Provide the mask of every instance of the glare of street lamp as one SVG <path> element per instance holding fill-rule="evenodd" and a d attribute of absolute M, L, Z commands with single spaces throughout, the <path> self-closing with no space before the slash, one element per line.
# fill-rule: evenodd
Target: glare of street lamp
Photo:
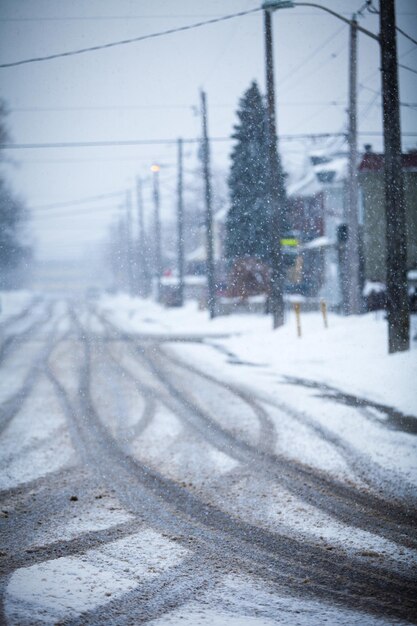
<path fill-rule="evenodd" d="M 150 169 L 151 169 L 151 171 L 155 173 L 160 171 L 160 166 L 156 164 L 153 164 Z"/>

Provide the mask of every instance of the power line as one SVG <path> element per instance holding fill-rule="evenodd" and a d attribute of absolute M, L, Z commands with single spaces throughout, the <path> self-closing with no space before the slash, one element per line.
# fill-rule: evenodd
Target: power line
<path fill-rule="evenodd" d="M 417 70 L 414 69 L 402 64 L 398 64 L 398 67 L 405 69 L 413 73 L 417 74 Z"/>
<path fill-rule="evenodd" d="M 109 105 L 61 107 L 18 107 L 8 108 L 8 113 L 23 112 L 67 112 L 90 111 L 125 110 L 148 109 L 186 109 L 193 108 L 193 105 L 160 105 L 156 104 L 140 105 L 127 105 L 122 104 L 118 105 Z M 346 105 L 345 101 L 338 100 L 328 101 L 313 101 L 309 102 L 305 100 L 299 101 L 285 101 L 280 101 L 280 106 L 319 106 L 332 105 L 337 106 Z M 235 103 L 231 104 L 211 104 L 210 109 L 236 107 Z"/>
<path fill-rule="evenodd" d="M 396 29 L 399 32 L 405 37 L 415 44 L 417 45 L 417 40 L 412 37 L 407 33 L 403 30 L 397 26 Z"/>
<path fill-rule="evenodd" d="M 144 140 L 136 139 L 134 140 L 118 140 L 96 141 L 63 142 L 47 143 L 33 143 L 11 144 L 0 144 L 0 149 L 10 150 L 17 149 L 45 149 L 91 147 L 131 146 L 142 145 L 177 145 L 177 139 L 154 139 Z M 297 139 L 323 137 L 332 136 L 332 133 L 315 133 L 317 134 L 281 135 L 279 139 Z M 209 142 L 229 142 L 233 141 L 232 137 L 212 137 Z M 201 142 L 201 138 L 182 139 L 184 143 L 197 144 Z"/>
<path fill-rule="evenodd" d="M 362 131 L 357 133 L 360 136 L 383 136 L 383 132 L 381 131 Z M 401 135 L 405 137 L 417 137 L 417 132 L 402 132 Z"/>
<path fill-rule="evenodd" d="M 84 158 L 67 158 L 31 159 L 19 158 L 17 161 L 18 164 L 34 164 L 38 165 L 49 164 L 57 164 L 80 163 L 98 163 L 121 162 L 127 162 L 131 161 L 137 163 L 145 163 L 148 165 L 153 161 L 148 158 L 139 158 L 132 156 L 134 157 L 116 157 L 102 158 L 98 157 Z M 175 166 L 175 162 L 169 162 L 169 166 Z M 163 163 L 166 163 L 165 159 Z"/>
<path fill-rule="evenodd" d="M 118 105 L 77 106 L 51 107 L 15 107 L 6 109 L 8 113 L 21 112 L 68 112 L 75 111 L 122 110 L 153 109 L 190 109 L 194 107 L 189 104 L 174 104 L 170 105 L 164 104 L 131 105 L 122 104 Z M 233 105 L 212 105 L 212 108 L 221 108 Z"/>
<path fill-rule="evenodd" d="M 415 47 L 417 46 L 414 46 L 410 48 L 399 57 L 399 59 L 403 59 L 406 55 L 407 56 L 413 52 L 415 52 L 417 48 Z"/>
<path fill-rule="evenodd" d="M 50 148 L 64 148 L 87 147 L 99 147 L 122 146 L 151 145 L 170 145 L 178 143 L 176 139 L 150 139 L 146 140 L 136 139 L 131 140 L 118 140 L 96 141 L 61 142 L 41 143 L 4 144 L 0 144 L 0 149 L 27 149 Z M 189 139 L 184 139 L 184 142 L 191 143 L 197 143 L 202 140 L 199 138 L 191 138 Z M 212 138 L 211 141 L 229 141 L 231 138 Z"/>
<path fill-rule="evenodd" d="M 296 72 L 301 69 L 332 41 L 346 28 L 345 24 L 336 30 L 330 37 L 323 42 L 297 65 L 296 67 L 292 69 L 280 79 L 279 84 L 281 89 L 286 79 L 293 77 Z"/>
<path fill-rule="evenodd" d="M 364 82 L 367 82 L 375 76 L 380 73 L 380 68 L 377 68 L 379 69 L 373 71 L 364 78 Z M 399 56 L 399 59 L 403 59 L 406 56 L 417 49 L 414 45 L 413 47 L 409 49 Z"/>
<path fill-rule="evenodd" d="M 8 68 L 31 63 L 40 62 L 92 52 L 133 43 L 185 31 L 216 23 L 251 14 L 261 11 L 262 7 L 257 8 L 228 15 L 176 28 L 169 29 L 155 33 L 150 34 L 100 45 L 88 47 L 66 52 L 49 55 L 42 57 L 35 57 L 15 62 L 0 64 L 0 68 Z"/>
<path fill-rule="evenodd" d="M 375 105 L 377 101 L 381 94 L 379 92 L 375 91 L 372 97 L 365 110 L 361 112 L 361 114 L 357 117 L 359 117 L 359 121 L 362 122 L 366 119 Z"/>
<path fill-rule="evenodd" d="M 150 109 L 187 109 L 193 107 L 190 105 L 158 105 L 150 104 L 148 105 L 120 105 L 98 106 L 51 107 L 15 107 L 8 109 L 8 113 L 35 112 L 66 112 L 93 111 Z M 316 101 L 284 101 L 279 102 L 279 107 L 288 106 L 312 107 L 321 106 L 329 107 L 334 106 L 347 106 L 346 100 Z M 225 108 L 234 107 L 236 104 L 213 104 L 210 109 L 219 108 Z M 401 106 L 412 107 L 417 106 L 417 103 L 407 103 L 401 102 Z M 360 85 L 363 89 L 372 90 L 368 86 Z M 358 102 L 359 105 L 365 106 L 367 102 Z"/>
<path fill-rule="evenodd" d="M 123 205 L 115 206 L 114 204 L 109 206 L 105 206 L 83 209 L 85 210 L 76 210 L 60 212 L 52 214 L 31 214 L 29 219 L 35 219 L 36 221 L 44 219 L 52 220 L 63 217 L 63 218 L 77 216 L 87 216 L 87 217 L 93 213 L 102 213 L 106 212 L 108 217 L 108 211 L 117 211 L 123 209 Z M 32 210 L 29 206 L 30 212 Z"/>
<path fill-rule="evenodd" d="M 107 198 L 120 196 L 126 193 L 125 189 L 124 191 L 113 192 L 111 193 L 92 196 L 87 197 L 71 201 L 42 205 L 35 206 L 30 208 L 37 210 L 46 210 L 58 208 L 83 204 L 94 201 L 102 200 Z"/>
<path fill-rule="evenodd" d="M 200 22 L 151 34 L 90 47 L 49 55 L 42 57 L 35 57 L 15 62 L 0 64 L 0 68 L 8 68 L 30 63 L 40 62 L 97 51 L 113 47 L 130 44 L 149 39 L 185 31 L 251 14 L 261 11 L 263 7 L 258 7 L 253 9 L 215 18 Z M 89 19 L 93 20 L 102 19 L 131 19 L 136 16 L 116 16 L 112 17 L 94 16 L 89 17 L 47 18 L 0 18 L 0 22 L 13 21 L 61 20 L 82 19 Z M 395 29 L 408 39 L 417 45 L 417 41 L 402 29 L 397 26 Z M 319 47 L 318 51 L 328 43 L 329 40 Z M 400 66 L 411 71 L 416 71 L 404 66 Z M 307 60 L 316 54 L 314 52 Z M 165 17 L 179 17 L 170 15 Z M 330 40 L 334 38 L 333 35 Z"/>
<path fill-rule="evenodd" d="M 101 15 L 77 16 L 53 17 L 8 17 L 0 18 L 0 23 L 15 22 L 35 22 L 50 21 L 54 22 L 77 21 L 108 21 L 117 20 L 154 19 L 183 19 L 209 17 L 214 17 L 215 14 L 167 14 L 137 15 L 117 15 L 105 16 Z M 305 11 L 301 12 L 297 11 L 297 13 L 288 13 L 288 17 L 294 17 L 299 18 L 300 16 L 321 17 L 316 11 Z M 406 11 L 404 12 L 397 12 L 397 16 L 416 16 L 417 12 Z M 340 11 L 340 15 L 351 16 L 351 12 L 345 11 Z"/>
<path fill-rule="evenodd" d="M 153 15 L 122 15 L 104 16 L 100 15 L 92 16 L 77 16 L 55 17 L 20 17 L 15 18 L 11 17 L 7 18 L 0 18 L 0 22 L 23 22 L 46 21 L 87 21 L 91 20 L 96 21 L 126 20 L 141 19 L 179 19 L 202 18 L 209 18 L 216 17 L 217 14 L 178 14 L 174 15 L 162 14 L 157 14 Z"/>
<path fill-rule="evenodd" d="M 55 149 L 64 148 L 97 147 L 127 146 L 144 145 L 177 145 L 177 139 L 156 139 L 154 140 L 117 140 L 99 141 L 43 143 L 11 144 L 0 144 L 0 149 L 10 150 L 17 149 Z M 289 141 L 307 139 L 317 139 L 324 138 L 341 137 L 346 135 L 346 133 L 336 132 L 337 133 L 327 132 L 321 133 L 303 133 L 281 134 L 279 140 Z M 233 137 L 212 137 L 209 142 L 229 142 L 233 141 Z M 195 144 L 201 142 L 201 138 L 191 138 L 182 140 L 185 143 L 191 143 Z M 361 132 L 358 134 L 367 135 L 383 135 L 378 131 Z M 417 136 L 416 132 L 403 132 L 402 135 L 407 136 Z"/>
<path fill-rule="evenodd" d="M 382 97 L 381 92 L 380 90 L 376 90 L 362 84 L 359 84 L 360 88 L 369 91 L 374 94 L 380 97 Z M 399 102 L 400 106 L 410 108 L 417 108 L 417 103 L 415 103 Z M 369 102 L 365 105 L 368 106 Z"/>
<path fill-rule="evenodd" d="M 367 0 L 364 5 L 362 9 L 357 13 L 362 13 L 363 9 L 367 8 L 368 12 L 374 15 L 380 15 L 380 11 L 372 5 L 372 0 Z M 413 38 L 407 33 L 399 27 L 395 25 L 395 30 L 400 33 L 405 37 L 417 45 L 417 41 Z M 397 16 L 401 14 L 396 12 Z M 402 14 L 407 16 L 407 13 Z M 409 15 L 413 15 L 412 13 Z"/>

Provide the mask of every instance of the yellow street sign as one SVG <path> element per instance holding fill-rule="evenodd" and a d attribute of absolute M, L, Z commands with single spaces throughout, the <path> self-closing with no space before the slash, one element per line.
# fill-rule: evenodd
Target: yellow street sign
<path fill-rule="evenodd" d="M 298 246 L 299 243 L 298 239 L 292 238 L 284 238 L 286 239 L 281 239 L 281 245 L 283 246 L 294 247 Z"/>

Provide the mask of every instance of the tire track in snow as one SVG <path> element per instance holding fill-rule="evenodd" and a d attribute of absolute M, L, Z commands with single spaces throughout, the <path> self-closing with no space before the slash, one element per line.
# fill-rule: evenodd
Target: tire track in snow
<path fill-rule="evenodd" d="M 136 355 L 142 363 L 146 363 L 151 371 L 164 386 L 168 393 L 163 395 L 161 399 L 188 425 L 195 428 L 199 434 L 220 450 L 238 461 L 264 473 L 267 478 L 272 476 L 287 489 L 309 504 L 322 510 L 342 522 L 406 546 L 417 548 L 417 540 L 414 533 L 417 516 L 417 511 L 408 503 L 404 505 L 377 495 L 355 489 L 332 478 L 327 474 L 314 469 L 280 455 L 268 453 L 251 444 L 222 427 L 215 418 L 199 405 L 195 397 L 191 395 L 189 388 L 185 391 L 172 382 L 172 370 L 168 375 L 165 360 L 216 384 L 230 392 L 228 385 L 177 358 L 163 350 L 159 343 L 147 343 L 136 348 Z M 369 464 L 365 458 L 335 434 L 320 426 L 307 416 L 300 414 L 284 404 L 274 403 L 276 407 L 308 426 L 320 436 L 336 447 L 343 457 L 350 460 L 363 477 L 369 472 Z M 123 336 L 115 326 L 100 316 L 107 329 L 119 336 Z M 169 399 L 169 395 L 181 405 L 176 407 Z M 131 372 L 125 368 L 125 374 L 132 376 Z M 270 399 L 260 397 L 266 402 L 271 403 Z M 371 482 L 375 487 L 375 478 Z"/>
<path fill-rule="evenodd" d="M 213 561 L 222 564 L 226 561 L 275 583 L 288 585 L 289 577 L 293 578 L 289 585 L 295 592 L 317 596 L 356 608 L 361 597 L 364 610 L 403 618 L 415 615 L 416 582 L 396 573 L 381 568 L 365 565 L 336 550 L 331 555 L 322 547 L 265 530 L 239 520 L 205 502 L 178 485 L 125 454 L 106 430 L 95 410 L 90 397 L 90 346 L 84 338 L 85 363 L 80 369 L 80 385 L 76 400 L 80 402 L 77 410 L 60 382 L 51 374 L 69 417 L 78 432 L 78 445 L 86 462 L 93 466 L 102 477 L 116 487 L 119 498 L 131 511 L 160 532 L 176 537 L 189 548 L 190 543 L 204 546 Z M 348 587 L 351 596 L 345 595 Z M 398 604 L 399 596 L 403 600 Z"/>
<path fill-rule="evenodd" d="M 360 479 L 366 483 L 375 487 L 379 491 L 380 483 L 386 481 L 386 476 L 381 476 L 383 468 L 374 463 L 367 457 L 361 454 L 352 446 L 331 430 L 319 424 L 304 412 L 298 411 L 294 409 L 284 402 L 280 402 L 269 397 L 264 392 L 257 390 L 253 390 L 253 395 L 255 395 L 258 403 L 266 404 L 277 409 L 285 415 L 288 415 L 297 422 L 307 427 L 316 435 L 326 442 L 331 444 Z M 249 391 L 244 392 L 235 384 L 229 382 L 225 383 L 214 376 L 207 373 L 170 352 L 163 350 L 164 358 L 170 360 L 173 364 L 221 387 L 232 390 L 236 393 L 245 393 L 249 397 Z M 371 468 L 373 471 L 378 470 L 378 479 L 373 479 L 368 475 Z"/>
<path fill-rule="evenodd" d="M 297 422 L 308 427 L 314 433 L 324 441 L 331 444 L 337 451 L 347 464 L 363 482 L 369 485 L 377 494 L 381 494 L 381 485 L 385 486 L 390 493 L 390 507 L 394 503 L 398 504 L 399 494 L 399 489 L 403 495 L 402 501 L 406 503 L 406 509 L 414 508 L 417 521 L 417 499 L 414 485 L 407 483 L 402 476 L 398 475 L 391 471 L 387 472 L 384 468 L 359 451 L 341 437 L 328 428 L 320 424 L 304 412 L 295 410 L 287 404 L 268 397 L 263 391 L 252 391 L 257 398 L 257 402 L 262 402 L 277 409 L 284 414 L 288 415 Z M 159 348 L 165 359 L 169 360 L 174 364 L 192 373 L 221 387 L 236 389 L 236 385 L 222 382 L 215 377 L 204 372 L 195 366 L 188 363 L 179 357 L 175 356 L 163 349 Z M 349 396 L 349 406 L 357 406 Z M 385 502 L 384 497 L 378 496 Z M 315 383 L 314 388 L 320 386 Z M 369 494 L 365 497 L 369 500 Z M 400 499 L 400 505 L 404 508 Z M 373 407 L 377 405 L 370 403 Z"/>
<path fill-rule="evenodd" d="M 273 422 L 269 417 L 266 411 L 246 393 L 239 388 L 226 385 L 212 379 L 228 393 L 232 394 L 249 407 L 258 420 L 260 431 L 258 445 L 262 448 L 271 451 L 274 449 L 276 440 L 276 432 Z M 97 313 L 95 314 L 110 332 L 115 333 L 117 337 L 122 337 L 121 334 L 114 325 L 109 322 L 105 317 Z M 156 344 L 152 340 L 152 338 L 148 338 L 151 343 L 153 350 Z M 174 358 L 164 352 L 164 356 L 169 360 Z M 124 367 L 124 371 L 133 376 Z M 142 385 L 143 390 L 146 394 L 146 388 Z M 210 379 L 207 375 L 205 379 Z M 136 379 L 139 386 L 140 382 Z"/>
<path fill-rule="evenodd" d="M 23 309 L 14 315 L 10 316 L 0 323 L 0 332 L 2 332 L 14 324 L 21 321 L 28 315 L 29 315 L 37 303 L 38 304 L 41 300 L 41 296 L 34 296 L 29 302 Z"/>
<path fill-rule="evenodd" d="M 43 314 L 40 318 L 36 318 L 26 327 L 23 330 L 8 334 L 3 340 L 0 346 L 0 365 L 2 365 L 5 359 L 12 351 L 17 349 L 22 344 L 26 341 L 30 340 L 31 336 L 35 334 L 39 329 L 48 324 L 52 316 L 53 305 L 50 302 Z M 32 312 L 32 307 L 29 312 Z"/>
<path fill-rule="evenodd" d="M 371 421 L 376 421 L 379 425 L 413 435 L 417 435 L 417 416 L 407 415 L 397 409 L 371 400 L 367 398 L 363 398 L 343 391 L 330 385 L 307 379 L 290 376 L 285 376 L 284 380 L 289 384 L 301 386 L 319 391 L 320 397 L 325 398 L 352 407 L 364 409 L 364 413 Z M 369 410 L 376 410 L 385 418 L 384 421 L 377 419 Z"/>
<path fill-rule="evenodd" d="M 172 567 L 157 578 L 148 582 L 142 581 L 138 588 L 109 603 L 104 606 L 90 612 L 81 614 L 82 616 L 68 622 L 68 626 L 84 626 L 102 624 L 118 626 L 128 626 L 147 623 L 162 616 L 194 599 L 197 594 L 215 587 L 220 578 L 220 573 L 211 573 L 209 577 L 206 573 L 211 564 L 205 559 L 204 554 L 197 553 L 185 559 L 180 565 Z"/>
<path fill-rule="evenodd" d="M 0 435 L 11 421 L 19 412 L 24 402 L 26 401 L 44 368 L 48 358 L 58 341 L 57 339 L 56 328 L 59 320 L 56 320 L 51 331 L 48 334 L 46 340 L 30 365 L 22 384 L 18 390 L 10 397 L 5 400 L 0 406 Z M 46 318 L 36 324 L 36 331 L 49 323 L 52 318 L 52 313 L 53 305 L 51 305 Z M 29 335 L 33 333 L 35 329 L 31 328 Z M 21 335 L 18 342 L 21 343 Z M 28 335 L 24 338 L 28 341 Z"/>
<path fill-rule="evenodd" d="M 265 452 L 226 430 L 196 402 L 196 398 L 173 382 L 163 366 L 162 349 L 156 345 L 151 348 L 146 347 L 140 348 L 140 356 L 145 358 L 155 374 L 167 388 L 173 397 L 179 401 L 187 410 L 186 415 L 189 421 L 196 424 L 196 428 L 217 447 L 237 460 L 248 465 L 268 477 L 273 477 L 287 489 L 303 500 L 345 523 L 372 533 L 377 533 L 389 539 L 407 546 L 413 545 L 417 546 L 417 542 L 412 539 L 411 533 L 416 520 L 415 512 L 406 507 L 371 494 L 362 492 L 333 479 L 325 473 L 278 455 Z"/>

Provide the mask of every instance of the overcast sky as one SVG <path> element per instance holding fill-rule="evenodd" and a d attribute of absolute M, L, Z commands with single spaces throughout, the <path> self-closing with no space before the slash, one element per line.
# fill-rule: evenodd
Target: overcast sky
<path fill-rule="evenodd" d="M 254 78 L 265 91 L 263 15 L 258 13 L 191 30 L 92 53 L 1 69 L 2 96 L 9 107 L 8 125 L 12 141 L 16 144 L 126 140 L 171 140 L 169 144 L 97 147 L 36 148 L 8 151 L 7 155 L 13 162 L 5 170 L 14 187 L 32 210 L 32 229 L 40 258 L 73 258 L 103 238 L 108 224 L 124 203 L 125 190 L 134 188 L 137 175 L 143 178 L 147 214 L 152 213 L 149 177 L 151 162 L 161 163 L 161 195 L 164 217 L 175 213 L 176 139 L 200 137 L 199 89 L 207 91 L 210 137 L 222 138 L 231 136 L 238 100 Z M 78 49 L 157 32 L 260 6 L 256 0 L 6 0 L 0 2 L 0 63 L 5 63 Z M 301 174 L 306 155 L 314 146 L 312 139 L 290 140 L 287 135 L 317 133 L 339 133 L 347 128 L 348 26 L 319 10 L 301 7 L 279 11 L 273 15 L 274 53 L 280 148 L 286 168 Z M 382 136 L 366 136 L 366 132 L 381 132 L 379 50 L 376 41 L 359 34 L 359 145 L 369 142 L 379 151 L 382 146 Z M 406 135 L 417 131 L 417 84 L 415 73 L 399 68 L 401 109 L 404 150 L 417 147 L 417 137 Z M 417 35 L 417 4 L 415 0 L 397 0 L 397 24 L 416 39 Z M 417 46 L 399 34 L 398 42 L 400 62 L 417 71 Z M 227 172 L 231 143 L 219 141 L 211 144 L 213 167 Z M 322 4 L 348 17 L 362 6 L 361 0 L 320 0 Z M 196 165 L 196 145 L 185 147 L 186 183 Z M 44 207 L 118 192 L 122 195 L 65 207 Z M 378 17 L 367 13 L 359 20 L 369 30 L 378 33 Z"/>

